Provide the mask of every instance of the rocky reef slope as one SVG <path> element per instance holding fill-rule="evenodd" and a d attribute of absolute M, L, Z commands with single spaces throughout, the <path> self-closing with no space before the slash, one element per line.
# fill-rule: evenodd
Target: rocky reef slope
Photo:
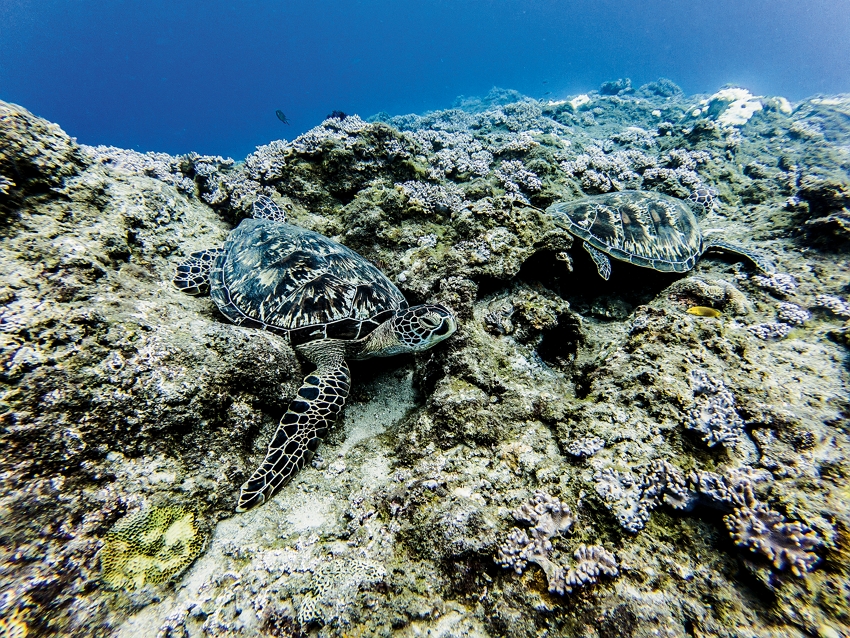
<path fill-rule="evenodd" d="M 504 90 L 423 116 L 333 117 L 295 140 L 271 142 L 241 162 L 192 154 L 181 157 L 79 145 L 58 128 L 15 105 L 0 103 L 0 439 L 0 624 L 47 636 L 428 635 L 437 636 L 841 636 L 850 622 L 850 461 L 847 346 L 850 341 L 850 97 L 818 97 L 796 104 L 730 87 L 710 96 L 686 96 L 668 80 L 636 88 L 622 80 L 570 100 L 541 102 Z M 413 302 L 440 301 L 458 312 L 460 330 L 449 341 L 422 355 L 356 363 L 351 401 L 316 461 L 270 502 L 246 514 L 232 514 L 238 487 L 263 456 L 266 444 L 305 370 L 286 343 L 268 334 L 226 324 L 209 299 L 183 296 L 169 284 L 173 269 L 189 252 L 218 245 L 261 193 L 276 199 L 295 223 L 337 239 L 379 265 Z M 710 253 L 685 275 L 661 273 L 614 261 L 611 279 L 604 283 L 581 245 L 541 210 L 556 201 L 624 189 L 655 190 L 693 203 L 704 231 L 764 252 L 779 271 L 767 277 L 731 255 Z"/>

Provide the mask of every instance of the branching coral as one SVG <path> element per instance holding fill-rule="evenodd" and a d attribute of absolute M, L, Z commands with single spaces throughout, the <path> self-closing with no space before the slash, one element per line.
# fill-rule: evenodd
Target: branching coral
<path fill-rule="evenodd" d="M 812 551 L 823 543 L 812 529 L 800 522 L 790 521 L 756 499 L 753 483 L 754 473 L 748 468 L 733 470 L 724 475 L 706 471 L 693 471 L 686 479 L 680 470 L 665 460 L 657 460 L 651 464 L 646 473 L 639 477 L 609 469 L 596 474 L 596 488 L 625 529 L 635 532 L 643 528 L 651 511 L 662 503 L 680 510 L 690 510 L 700 498 L 713 506 L 730 512 L 724 520 L 732 538 L 738 546 L 746 547 L 767 557 L 778 570 L 789 568 L 794 574 L 800 576 L 812 569 L 819 559 Z"/>
<path fill-rule="evenodd" d="M 408 181 L 395 185 L 407 194 L 411 201 L 418 202 L 427 212 L 442 211 L 459 211 L 463 206 L 463 193 L 459 188 L 449 183 L 441 185 L 415 181 Z"/>
<path fill-rule="evenodd" d="M 501 163 L 500 167 L 493 172 L 501 182 L 506 191 L 525 200 L 520 190 L 531 192 L 539 191 L 542 187 L 542 182 L 536 174 L 528 170 L 520 160 L 509 160 Z"/>
<path fill-rule="evenodd" d="M 566 450 L 570 455 L 582 458 L 589 457 L 593 455 L 605 446 L 605 442 L 600 437 L 583 437 L 572 442 L 567 446 Z"/>
<path fill-rule="evenodd" d="M 816 298 L 817 306 L 825 308 L 838 316 L 845 318 L 850 318 L 850 303 L 849 303 L 838 297 L 830 295 L 818 295 Z"/>
<path fill-rule="evenodd" d="M 779 319 L 784 323 L 798 326 L 803 324 L 811 318 L 811 313 L 798 305 L 791 303 L 783 302 L 778 304 L 778 309 L 777 314 Z"/>

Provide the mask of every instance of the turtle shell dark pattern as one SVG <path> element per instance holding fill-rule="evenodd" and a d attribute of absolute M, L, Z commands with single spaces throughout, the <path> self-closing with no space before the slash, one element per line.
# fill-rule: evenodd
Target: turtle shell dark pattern
<path fill-rule="evenodd" d="M 319 339 L 357 340 L 365 337 L 398 309 L 408 306 L 402 294 L 383 273 L 366 259 L 338 243 L 321 235 L 289 224 L 262 219 L 245 219 L 229 236 L 211 272 L 211 295 L 223 313 L 236 324 L 268 330 L 287 336 L 294 346 Z"/>
<path fill-rule="evenodd" d="M 548 210 L 555 222 L 601 251 L 621 260 L 662 271 L 684 272 L 692 269 L 702 253 L 702 235 L 696 218 L 688 205 L 677 199 L 655 192 L 633 191 L 621 191 L 586 198 L 572 202 L 554 204 Z"/>

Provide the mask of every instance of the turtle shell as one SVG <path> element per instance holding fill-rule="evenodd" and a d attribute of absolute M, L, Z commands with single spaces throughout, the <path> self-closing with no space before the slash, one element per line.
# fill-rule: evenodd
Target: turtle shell
<path fill-rule="evenodd" d="M 601 251 L 617 259 L 661 271 L 685 272 L 693 268 L 703 251 L 702 235 L 696 218 L 688 205 L 677 199 L 655 192 L 626 190 L 594 196 L 571 202 L 555 204 L 546 209 L 556 223 Z"/>
<path fill-rule="evenodd" d="M 236 324 L 273 331 L 288 337 L 293 345 L 324 339 L 355 340 L 364 338 L 399 309 L 407 307 L 405 298 L 395 285 L 372 263 L 348 248 L 320 234 L 285 223 L 262 219 L 245 219 L 229 236 L 211 271 L 211 297 L 225 316 Z"/>

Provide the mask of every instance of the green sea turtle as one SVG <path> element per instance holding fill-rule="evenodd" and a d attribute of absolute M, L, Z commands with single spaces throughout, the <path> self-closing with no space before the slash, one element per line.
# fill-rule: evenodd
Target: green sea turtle
<path fill-rule="evenodd" d="M 426 304 L 410 307 L 401 292 L 378 268 L 357 253 L 324 236 L 286 223 L 284 214 L 270 198 L 261 195 L 254 204 L 253 219 L 245 219 L 229 235 L 223 247 L 197 252 L 178 266 L 172 283 L 181 290 L 192 295 L 209 293 L 221 312 L 235 324 L 269 331 L 284 337 L 299 354 L 317 367 L 307 375 L 274 434 L 264 461 L 241 488 L 237 511 L 244 511 L 267 500 L 310 460 L 335 417 L 341 410 L 349 391 L 350 378 L 346 360 L 422 351 L 449 337 L 457 329 L 454 315 L 442 305 Z"/>
<path fill-rule="evenodd" d="M 611 273 L 611 264 L 607 255 L 640 266 L 662 271 L 685 272 L 691 270 L 706 251 L 714 249 L 737 253 L 751 260 L 758 268 L 767 273 L 774 272 L 774 267 L 767 259 L 755 252 L 722 240 L 705 238 L 690 207 L 682 201 L 657 192 L 624 190 L 585 198 L 576 201 L 556 203 L 546 209 L 555 223 L 584 241 L 583 245 L 594 261 L 601 277 L 607 280 Z"/>

